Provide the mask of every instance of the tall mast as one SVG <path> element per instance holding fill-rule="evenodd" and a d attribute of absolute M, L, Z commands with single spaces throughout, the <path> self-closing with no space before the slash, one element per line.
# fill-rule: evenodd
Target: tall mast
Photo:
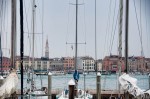
<path fill-rule="evenodd" d="M 32 46 L 32 73 L 31 86 L 31 91 L 35 90 L 34 89 L 34 84 L 33 77 L 34 63 L 34 35 L 35 31 L 34 30 L 35 18 L 34 19 L 35 15 L 35 11 L 36 5 L 35 4 L 35 0 L 33 0 L 32 10 L 33 12 L 32 11 L 32 16 L 33 24 L 32 22 L 33 27 L 32 25 L 33 33 Z"/>
<path fill-rule="evenodd" d="M 16 48 L 16 2 L 17 4 L 16 0 L 11 0 L 11 19 L 12 17 L 11 24 L 11 67 L 14 68 L 15 68 L 15 62 Z"/>
<path fill-rule="evenodd" d="M 78 23 L 78 0 L 76 0 L 76 28 L 75 41 L 75 70 L 77 70 L 77 55 L 78 45 L 77 47 L 78 41 L 78 37 L 77 39 L 78 33 L 77 35 L 78 29 L 78 25 L 77 27 Z"/>
<path fill-rule="evenodd" d="M 118 47 L 119 55 L 119 61 L 118 65 L 119 77 L 121 75 L 121 71 L 122 61 L 122 28 L 123 14 L 123 0 L 120 0 L 119 7 L 120 11 L 119 9 L 120 16 L 119 14 L 119 49 Z M 119 96 L 120 98 L 120 85 L 118 82 Z"/>
<path fill-rule="evenodd" d="M 23 60 L 24 52 L 23 54 L 24 50 L 24 44 L 23 46 L 24 42 L 23 43 L 24 39 L 23 36 L 24 38 L 23 31 L 23 0 L 20 0 L 20 48 L 21 62 L 21 94 L 22 96 L 23 94 Z M 21 99 L 23 99 L 23 97 L 21 96 Z"/>
<path fill-rule="evenodd" d="M 78 37 L 77 39 L 78 35 L 78 0 L 76 0 L 76 27 L 75 40 L 75 71 L 74 75 L 75 83 L 76 97 L 78 97 L 78 79 L 80 79 L 75 77 L 79 76 L 77 69 L 77 57 L 78 43 Z"/>
<path fill-rule="evenodd" d="M 129 72 L 128 63 L 128 24 L 129 10 L 129 0 L 126 0 L 126 10 L 125 23 L 125 60 L 126 72 L 128 73 Z"/>

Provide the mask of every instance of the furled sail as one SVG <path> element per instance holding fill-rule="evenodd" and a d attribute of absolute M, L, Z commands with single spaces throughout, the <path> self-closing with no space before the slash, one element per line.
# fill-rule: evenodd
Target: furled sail
<path fill-rule="evenodd" d="M 121 85 L 121 86 L 123 89 L 123 90 L 127 91 L 135 97 L 142 96 L 144 97 L 145 93 L 149 94 L 150 96 L 150 90 L 146 91 L 145 91 L 141 89 L 137 86 L 137 79 L 132 77 L 125 73 L 119 77 L 119 81 Z"/>
<path fill-rule="evenodd" d="M 0 88 L 0 99 L 6 98 L 11 96 L 11 94 L 13 94 L 16 90 L 18 83 L 18 77 L 15 70 L 13 69 L 9 75 L 8 75 L 3 84 Z"/>

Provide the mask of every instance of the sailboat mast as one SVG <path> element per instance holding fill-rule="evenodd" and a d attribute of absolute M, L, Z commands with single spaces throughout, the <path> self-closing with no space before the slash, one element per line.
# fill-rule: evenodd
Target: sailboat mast
<path fill-rule="evenodd" d="M 121 69 L 122 63 L 121 65 L 122 61 L 122 28 L 123 14 L 123 0 L 118 1 L 120 2 L 119 5 L 119 10 L 120 8 L 119 13 L 120 13 L 119 18 L 119 49 L 118 47 L 119 55 L 119 61 L 118 66 L 119 76 L 118 74 L 119 78 L 121 74 Z M 118 83 L 119 96 L 120 98 L 120 91 L 121 87 L 120 89 L 120 84 Z"/>
<path fill-rule="evenodd" d="M 78 25 L 77 27 L 78 23 L 78 0 L 76 0 L 76 28 L 75 41 L 75 70 L 77 70 L 77 56 L 78 52 L 77 54 L 78 46 L 78 44 L 77 46 L 78 42 L 78 33 L 77 35 L 78 31 Z"/>
<path fill-rule="evenodd" d="M 95 62 L 96 72 L 96 74 L 98 70 L 97 67 L 97 34 L 96 31 L 97 33 L 96 29 L 97 31 L 96 23 L 97 25 L 96 20 L 96 0 L 95 1 Z"/>
<path fill-rule="evenodd" d="M 35 33 L 34 35 L 35 31 L 34 32 L 35 25 L 34 27 L 35 21 L 35 17 L 34 19 L 35 15 L 35 6 L 36 8 L 35 4 L 35 0 L 33 0 L 32 10 L 33 12 L 32 11 L 32 16 L 33 24 L 32 22 L 33 27 L 32 25 L 33 30 L 33 34 L 32 45 L 32 74 L 31 87 L 32 92 L 34 88 L 33 76 L 34 62 L 34 39 Z"/>
<path fill-rule="evenodd" d="M 125 60 L 126 72 L 129 73 L 128 62 L 128 24 L 129 10 L 129 0 L 126 0 L 126 10 L 125 23 Z"/>
<path fill-rule="evenodd" d="M 11 0 L 11 19 L 12 17 L 11 24 L 11 67 L 14 68 L 15 68 L 15 62 L 16 48 L 16 2 L 17 4 L 16 0 Z"/>
<path fill-rule="evenodd" d="M 20 0 L 20 50 L 21 60 L 21 64 L 20 62 L 21 66 L 21 95 L 23 95 L 23 60 L 24 52 L 23 54 L 24 50 L 24 39 L 23 26 L 23 0 Z M 23 97 L 20 98 L 23 99 Z"/>

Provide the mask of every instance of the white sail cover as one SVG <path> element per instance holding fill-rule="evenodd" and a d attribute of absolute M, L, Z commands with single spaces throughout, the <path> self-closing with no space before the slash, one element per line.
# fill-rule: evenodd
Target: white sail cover
<path fill-rule="evenodd" d="M 0 88 L 0 99 L 6 98 L 11 96 L 10 95 L 14 93 L 16 90 L 18 83 L 18 77 L 15 71 L 16 70 L 12 70 L 12 71 L 9 75 L 5 80 L 3 84 Z"/>
<path fill-rule="evenodd" d="M 132 77 L 125 73 L 119 77 L 119 81 L 121 85 L 121 86 L 123 89 L 123 90 L 127 91 L 135 97 L 142 96 L 144 96 L 144 93 L 146 93 L 150 95 L 150 90 L 146 91 L 146 92 L 140 89 L 137 85 L 137 79 Z"/>

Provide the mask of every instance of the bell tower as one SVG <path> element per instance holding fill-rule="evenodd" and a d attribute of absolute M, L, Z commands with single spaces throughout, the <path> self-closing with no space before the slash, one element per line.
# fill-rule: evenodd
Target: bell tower
<path fill-rule="evenodd" d="M 49 48 L 48 39 L 48 37 L 46 41 L 45 52 L 45 57 L 48 58 L 49 58 Z"/>

